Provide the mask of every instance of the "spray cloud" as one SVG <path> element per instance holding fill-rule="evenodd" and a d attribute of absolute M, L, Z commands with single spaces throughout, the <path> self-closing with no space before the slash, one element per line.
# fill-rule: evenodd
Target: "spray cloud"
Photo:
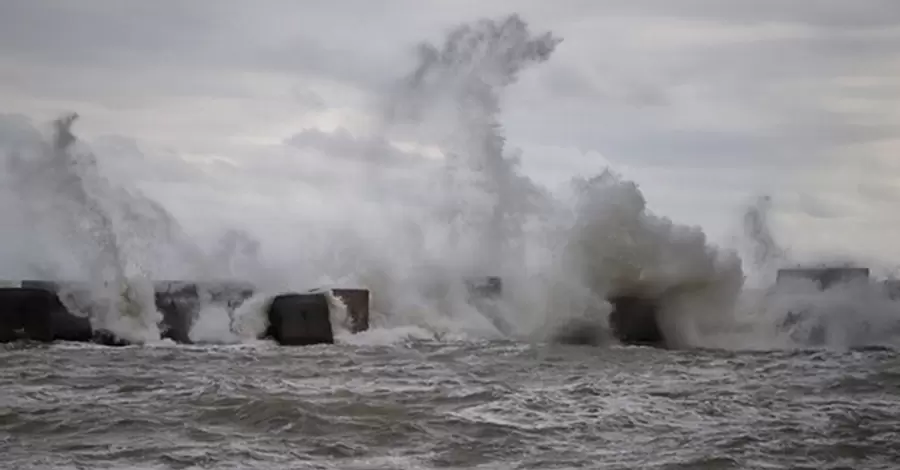
<path fill-rule="evenodd" d="M 518 15 L 482 21 L 454 28 L 440 45 L 421 44 L 417 64 L 390 96 L 383 134 L 371 141 L 385 143 L 394 135 L 439 148 L 442 156 L 437 165 L 419 162 L 406 168 L 413 178 L 405 191 L 386 192 L 380 201 L 354 201 L 369 213 L 358 218 L 348 214 L 335 226 L 305 228 L 291 253 L 278 253 L 280 263 L 307 271 L 287 281 L 272 278 L 284 272 L 263 264 L 261 253 L 272 239 L 250 237 L 251 227 L 233 227 L 210 256 L 204 254 L 163 207 L 135 192 L 116 187 L 104 179 L 92 154 L 75 152 L 70 120 L 59 120 L 53 143 L 39 146 L 31 159 L 12 159 L 9 173 L 23 207 L 21 221 L 38 235 L 47 255 L 29 260 L 50 276 L 93 279 L 102 272 L 100 287 L 115 286 L 115 291 L 99 297 L 135 306 L 141 337 L 152 338 L 157 315 L 135 286 L 147 279 L 174 274 L 204 279 L 223 274 L 298 290 L 337 284 L 355 284 L 372 290 L 374 329 L 483 337 L 503 335 L 550 340 L 560 329 L 576 323 L 599 337 L 606 337 L 609 297 L 623 294 L 651 298 L 659 307 L 660 324 L 674 347 L 735 346 L 722 339 L 748 319 L 763 318 L 739 303 L 743 285 L 743 266 L 736 254 L 714 247 L 699 228 L 682 226 L 652 213 L 637 186 L 600 167 L 597 176 L 574 180 L 572 200 L 552 195 L 521 172 L 517 154 L 507 148 L 501 121 L 502 93 L 527 69 L 549 60 L 562 41 L 550 33 L 534 34 Z M 248 337 L 215 322 L 226 321 L 241 331 L 257 331 L 256 314 L 218 314 L 204 318 L 197 337 L 209 341 L 236 341 Z M 768 228 L 764 200 L 748 214 L 745 227 L 756 244 L 755 266 L 778 259 L 782 252 Z M 495 274 L 504 278 L 504 297 L 487 308 L 475 308 L 469 300 L 465 279 Z M 257 298 L 246 310 L 255 312 L 265 302 Z M 322 194 L 324 202 L 337 199 L 335 194 Z M 758 341 L 745 335 L 742 346 Z M 109 311 L 131 311 L 120 304 Z"/>

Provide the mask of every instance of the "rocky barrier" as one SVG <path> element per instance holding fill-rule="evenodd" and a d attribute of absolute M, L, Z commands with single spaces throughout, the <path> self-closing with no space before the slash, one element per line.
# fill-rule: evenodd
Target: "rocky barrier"
<path fill-rule="evenodd" d="M 61 341 L 93 342 L 113 346 L 129 344 L 109 331 L 92 325 L 90 296 L 87 286 L 81 283 L 32 280 L 4 283 L 0 290 L 0 342 L 27 340 L 44 342 Z M 159 281 L 154 283 L 154 298 L 156 307 L 163 316 L 159 326 L 162 337 L 183 344 L 191 344 L 190 331 L 204 305 L 213 304 L 233 312 L 255 293 L 253 285 L 237 282 L 211 282 Z M 281 293 L 268 300 L 266 307 L 267 328 L 260 339 L 270 338 L 283 345 L 305 345 L 334 343 L 334 333 L 331 321 L 331 305 L 326 291 Z M 356 333 L 368 329 L 369 307 L 369 291 L 365 289 L 335 288 L 330 291 L 346 305 L 352 332 Z"/>

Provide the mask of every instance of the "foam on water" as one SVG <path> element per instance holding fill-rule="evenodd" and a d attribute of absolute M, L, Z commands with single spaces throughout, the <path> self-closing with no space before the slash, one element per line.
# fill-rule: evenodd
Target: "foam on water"
<path fill-rule="evenodd" d="M 234 311 L 211 304 L 205 305 L 189 336 L 196 342 L 235 343 L 250 341 L 266 330 L 265 306 L 274 293 L 325 285 L 366 287 L 372 291 L 371 331 L 356 335 L 349 334 L 346 308 L 328 289 L 336 335 L 341 342 L 381 344 L 415 339 L 490 338 L 553 339 L 561 329 L 576 327 L 604 342 L 611 342 L 608 321 L 610 295 L 629 294 L 658 300 L 661 328 L 674 347 L 779 348 L 815 346 L 852 347 L 893 342 L 898 306 L 880 290 L 868 286 L 819 292 L 806 287 L 766 289 L 774 268 L 790 261 L 789 252 L 777 244 L 768 220 L 770 201 L 761 200 L 747 212 L 745 229 L 754 250 L 745 264 L 736 252 L 712 245 L 700 228 L 684 226 L 651 212 L 638 186 L 601 167 L 596 176 L 574 179 L 569 196 L 552 194 L 521 172 L 517 153 L 507 148 L 501 121 L 501 95 L 530 67 L 548 61 L 562 40 L 550 33 L 534 34 L 522 19 L 514 15 L 460 26 L 449 33 L 442 45 L 421 44 L 418 63 L 387 96 L 383 122 L 375 139 L 415 141 L 442 151 L 439 160 L 410 164 L 412 191 L 365 200 L 367 220 L 347 220 L 326 228 L 309 227 L 295 252 L 278 253 L 282 266 L 266 265 L 259 251 L 273 240 L 251 236 L 253 226 L 233 227 L 210 254 L 186 236 L 171 213 L 131 188 L 100 177 L 99 163 L 90 152 L 73 150 L 72 120 L 60 120 L 50 144 L 26 124 L 0 134 L 9 169 L 2 207 L 4 220 L 16 221 L 19 233 L 4 229 L 23 249 L 3 253 L 10 265 L 28 267 L 20 276 L 90 279 L 102 314 L 94 321 L 128 339 L 149 342 L 159 337 L 148 278 L 173 275 L 201 281 L 223 273 L 258 284 L 265 290 Z M 503 298 L 474 305 L 466 286 L 467 280 L 499 275 L 503 280 Z M 385 169 L 366 163 L 370 185 L 377 185 Z M 784 327 L 785 318 L 798 309 L 807 312 L 789 328 Z M 813 331 L 826 324 L 824 336 Z M 760 285 L 745 286 L 745 277 Z"/>

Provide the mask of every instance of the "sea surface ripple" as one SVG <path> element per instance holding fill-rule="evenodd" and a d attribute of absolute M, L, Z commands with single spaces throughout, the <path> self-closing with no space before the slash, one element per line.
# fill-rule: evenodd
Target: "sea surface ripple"
<path fill-rule="evenodd" d="M 447 342 L 414 341 L 386 346 L 337 345 L 282 349 L 267 343 L 232 346 L 163 346 L 113 348 L 76 344 L 0 346 L 0 456 L 3 468 L 30 469 L 136 468 L 143 469 L 415 469 L 419 468 L 468 469 L 725 469 L 738 468 L 853 469 L 900 468 L 900 354 L 892 350 L 767 352 L 665 351 L 637 347 L 599 348 L 505 342 Z"/>

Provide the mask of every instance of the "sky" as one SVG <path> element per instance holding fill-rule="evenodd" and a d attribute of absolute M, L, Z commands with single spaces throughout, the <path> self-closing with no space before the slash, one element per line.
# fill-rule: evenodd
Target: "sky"
<path fill-rule="evenodd" d="M 743 207 L 760 194 L 772 196 L 772 228 L 777 239 L 800 260 L 842 255 L 882 265 L 900 265 L 900 214 L 894 209 L 900 200 L 900 4 L 894 0 L 757 0 L 749 3 L 714 0 L 515 0 L 402 0 L 258 1 L 6 0 L 0 3 L 0 139 L 11 139 L 18 129 L 43 126 L 62 112 L 76 111 L 81 117 L 75 129 L 109 164 L 183 219 L 198 226 L 238 219 L 270 227 L 275 217 L 347 218 L 349 192 L 316 190 L 361 184 L 367 165 L 394 165 L 412 159 L 438 158 L 430 142 L 378 141 L 382 105 L 396 82 L 414 71 L 419 43 L 440 44 L 450 29 L 465 23 L 517 13 L 534 33 L 549 32 L 562 39 L 547 62 L 528 66 L 501 95 L 501 119 L 509 148 L 520 150 L 523 171 L 540 184 L 555 190 L 576 176 L 590 176 L 608 167 L 639 184 L 652 211 L 680 223 L 701 226 L 715 243 L 729 244 L 740 229 Z M 382 190 L 404 192 L 404 187 L 387 185 Z"/>

